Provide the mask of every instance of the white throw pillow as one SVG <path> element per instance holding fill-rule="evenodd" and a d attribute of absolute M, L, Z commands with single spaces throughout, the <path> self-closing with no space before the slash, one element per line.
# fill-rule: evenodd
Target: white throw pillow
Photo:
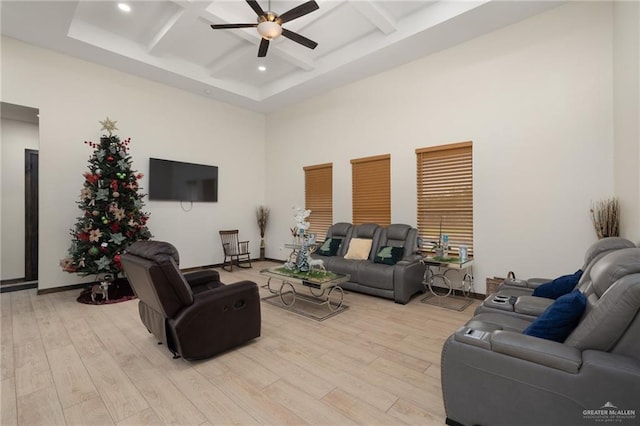
<path fill-rule="evenodd" d="M 348 251 L 344 257 L 345 259 L 364 260 L 368 259 L 372 244 L 372 240 L 370 239 L 352 238 L 350 241 Z"/>

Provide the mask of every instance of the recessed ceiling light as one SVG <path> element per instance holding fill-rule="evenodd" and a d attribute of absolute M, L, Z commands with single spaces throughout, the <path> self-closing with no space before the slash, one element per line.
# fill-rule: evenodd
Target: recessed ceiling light
<path fill-rule="evenodd" d="M 118 8 L 122 11 L 126 12 L 130 12 L 131 11 L 131 7 L 128 4 L 124 3 L 118 3 Z"/>
<path fill-rule="evenodd" d="M 261 65 L 259 67 L 258 65 L 258 70 L 262 72 L 266 71 L 267 68 L 265 67 L 267 66 Z"/>

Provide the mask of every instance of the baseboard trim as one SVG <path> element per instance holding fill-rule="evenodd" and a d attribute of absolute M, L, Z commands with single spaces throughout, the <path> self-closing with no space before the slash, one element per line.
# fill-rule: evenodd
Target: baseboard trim
<path fill-rule="evenodd" d="M 6 293 L 10 292 L 30 289 L 37 288 L 37 281 L 30 281 L 32 282 L 27 282 L 8 284 L 3 283 L 0 287 L 0 293 Z"/>
<path fill-rule="evenodd" d="M 88 283 L 83 283 L 58 287 L 43 289 L 38 289 L 37 294 L 39 295 L 55 293 L 67 291 L 76 289 L 80 289 L 95 284 L 95 282 L 90 282 Z"/>

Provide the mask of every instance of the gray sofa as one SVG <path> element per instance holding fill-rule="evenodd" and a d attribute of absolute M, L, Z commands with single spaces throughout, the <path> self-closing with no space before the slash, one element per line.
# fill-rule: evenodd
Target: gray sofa
<path fill-rule="evenodd" d="M 496 312 L 508 314 L 525 319 L 539 316 L 555 300 L 542 297 L 537 297 L 532 295 L 535 288 L 543 282 L 537 282 L 533 284 L 527 280 L 514 284 L 508 281 L 500 286 L 497 292 L 488 296 L 475 310 L 475 314 Z M 607 254 L 617 250 L 637 247 L 634 243 L 624 238 L 618 237 L 611 237 L 598 240 L 586 250 L 584 265 L 580 268 L 583 272 L 575 288 L 583 293 L 588 297 L 593 293 L 591 271 L 594 265 Z M 508 301 L 505 297 L 513 297 L 512 301 Z M 529 286 L 525 286 L 528 282 Z"/>
<path fill-rule="evenodd" d="M 386 227 L 375 224 L 363 224 L 355 226 L 349 223 L 342 222 L 332 225 L 327 234 L 326 239 L 341 239 L 341 243 L 335 255 L 329 256 L 324 256 L 317 253 L 312 254 L 313 259 L 323 259 L 326 270 L 350 275 L 351 280 L 341 286 L 345 289 L 391 299 L 397 303 L 406 304 L 414 294 L 425 291 L 422 282 L 425 267 L 420 261 L 421 255 L 417 253 L 418 249 L 417 244 L 418 230 L 406 224 L 392 224 Z M 350 241 L 354 238 L 372 239 L 372 243 L 368 258 L 364 260 L 345 259 L 345 255 L 348 251 Z M 391 247 L 400 247 L 404 249 L 400 260 L 393 265 L 373 262 L 376 256 L 384 246 Z"/>
<path fill-rule="evenodd" d="M 442 351 L 442 386 L 448 425 L 563 425 L 596 424 L 600 422 L 617 422 L 623 424 L 638 424 L 638 396 L 640 392 L 640 248 L 625 248 L 606 254 L 591 268 L 592 292 L 586 299 L 586 308 L 573 330 L 562 343 L 521 333 L 534 321 L 499 313 L 482 313 L 473 318 L 446 341 Z"/>

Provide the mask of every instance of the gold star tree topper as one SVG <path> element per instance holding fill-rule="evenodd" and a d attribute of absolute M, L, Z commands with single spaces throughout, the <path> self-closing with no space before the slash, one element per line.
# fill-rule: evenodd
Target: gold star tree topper
<path fill-rule="evenodd" d="M 109 136 L 112 136 L 112 134 L 115 130 L 119 130 L 116 126 L 117 121 L 113 121 L 107 117 L 105 120 L 98 122 L 104 126 L 100 129 L 107 131 Z"/>

